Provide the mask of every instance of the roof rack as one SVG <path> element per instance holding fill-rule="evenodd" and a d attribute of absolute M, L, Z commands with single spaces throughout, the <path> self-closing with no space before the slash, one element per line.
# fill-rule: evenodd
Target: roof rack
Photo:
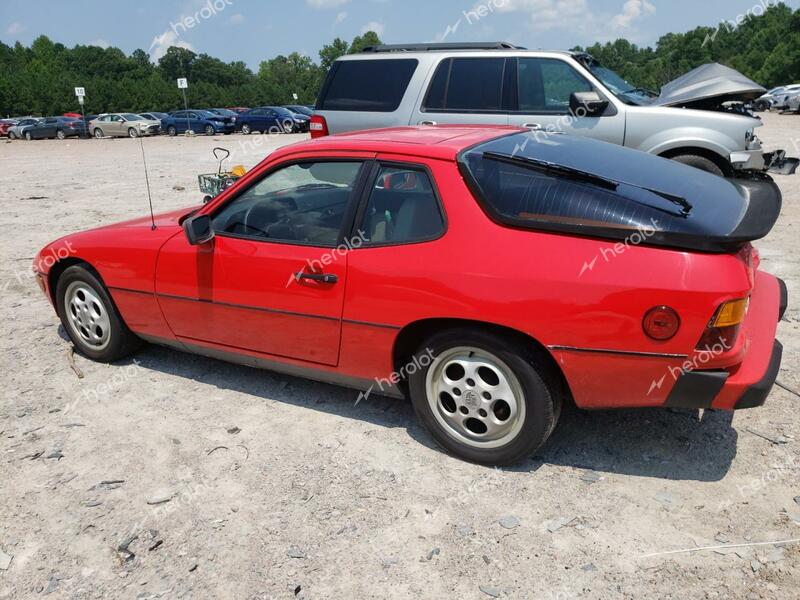
<path fill-rule="evenodd" d="M 441 51 L 464 50 L 525 50 L 526 48 L 514 45 L 507 42 L 458 42 L 454 43 L 437 43 L 381 45 L 375 45 L 366 47 L 360 52 L 367 53 L 410 52 Z"/>

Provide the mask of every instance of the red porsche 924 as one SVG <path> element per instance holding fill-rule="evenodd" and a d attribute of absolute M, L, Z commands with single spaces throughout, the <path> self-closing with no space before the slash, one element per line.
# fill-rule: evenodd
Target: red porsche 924
<path fill-rule="evenodd" d="M 318 139 L 280 148 L 207 205 L 149 217 L 69 235 L 44 247 L 35 263 L 39 282 L 77 349 L 91 359 L 108 362 L 127 357 L 146 342 L 360 389 L 362 393 L 409 397 L 421 422 L 440 445 L 460 457 L 485 464 L 510 464 L 532 454 L 552 433 L 564 400 L 583 408 L 666 407 L 741 409 L 762 405 L 777 376 L 782 350 L 774 335 L 788 299 L 784 282 L 762 271 L 751 241 L 766 236 L 779 216 L 782 194 L 770 179 L 728 180 L 661 158 L 593 140 L 500 127 L 435 126 L 367 131 Z"/>

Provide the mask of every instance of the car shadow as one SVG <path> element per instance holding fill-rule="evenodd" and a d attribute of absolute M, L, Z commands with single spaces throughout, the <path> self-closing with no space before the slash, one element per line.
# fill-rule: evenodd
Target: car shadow
<path fill-rule="evenodd" d="M 517 472 L 533 472 L 546 464 L 566 466 L 581 470 L 675 480 L 718 481 L 726 475 L 736 454 L 737 433 L 732 426 L 733 413 L 726 411 L 709 411 L 661 409 L 633 409 L 598 411 L 585 411 L 567 405 L 549 441 L 534 457 L 505 470 Z M 425 430 L 418 424 L 409 402 L 373 394 L 358 403 L 358 391 L 239 365 L 148 344 L 134 358 L 140 367 L 162 372 L 226 390 L 241 392 L 266 401 L 289 404 L 389 428 L 404 427 L 414 440 L 430 448 L 439 448 Z M 117 364 L 132 364 L 132 359 Z"/>

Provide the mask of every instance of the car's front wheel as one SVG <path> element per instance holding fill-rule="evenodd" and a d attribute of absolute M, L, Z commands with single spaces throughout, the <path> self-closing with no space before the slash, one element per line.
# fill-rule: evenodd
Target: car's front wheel
<path fill-rule="evenodd" d="M 9 132 L 8 136 L 10 140 L 14 140 L 18 138 L 14 132 Z"/>
<path fill-rule="evenodd" d="M 249 124 L 246 123 L 241 126 L 241 133 L 247 135 L 251 133 L 251 128 Z"/>
<path fill-rule="evenodd" d="M 31 141 L 33 138 L 31 132 L 25 132 L 24 136 L 26 140 L 27 141 Z"/>
<path fill-rule="evenodd" d="M 128 136 L 132 138 L 136 138 L 139 136 L 139 132 L 134 128 L 132 127 L 128 129 Z"/>
<path fill-rule="evenodd" d="M 674 161 L 682 163 L 721 177 L 724 176 L 722 169 L 716 164 L 708 158 L 702 156 L 691 154 L 684 154 L 671 157 Z"/>
<path fill-rule="evenodd" d="M 412 403 L 419 419 L 439 444 L 452 453 L 469 461 L 492 465 L 510 464 L 531 456 L 547 439 L 555 426 L 561 406 L 560 390 L 553 384 L 548 384 L 546 372 L 526 350 L 493 333 L 458 329 L 437 334 L 428 339 L 416 353 L 414 361 L 407 366 Z"/>
<path fill-rule="evenodd" d="M 105 287 L 90 269 L 80 265 L 76 265 L 67 268 L 59 277 L 56 292 L 56 301 L 58 313 L 62 323 L 71 340 L 80 352 L 91 359 L 102 362 L 112 362 L 128 356 L 141 346 L 141 340 L 128 329 L 118 312 Z"/>
<path fill-rule="evenodd" d="M 172 137 L 176 136 L 177 132 L 176 128 L 173 126 L 169 126 L 167 129 L 167 134 L 171 137 Z"/>

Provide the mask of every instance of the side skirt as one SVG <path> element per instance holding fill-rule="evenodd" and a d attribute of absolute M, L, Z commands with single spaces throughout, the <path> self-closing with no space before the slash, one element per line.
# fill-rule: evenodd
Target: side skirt
<path fill-rule="evenodd" d="M 366 392 L 398 399 L 405 399 L 405 396 L 396 385 L 384 385 L 382 391 L 377 385 L 376 380 L 359 378 L 328 371 L 286 363 L 281 361 L 241 353 L 203 346 L 182 340 L 172 340 L 146 335 L 137 334 L 140 338 L 150 343 L 227 362 L 288 375 Z"/>

